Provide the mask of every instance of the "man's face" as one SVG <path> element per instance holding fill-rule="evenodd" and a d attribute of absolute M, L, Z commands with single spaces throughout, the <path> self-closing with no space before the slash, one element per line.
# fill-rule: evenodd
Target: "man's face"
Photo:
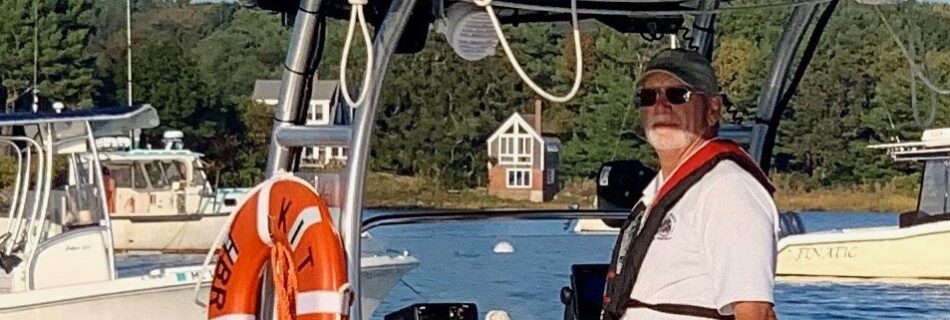
<path fill-rule="evenodd" d="M 702 138 L 720 119 L 721 104 L 720 97 L 694 91 L 687 102 L 675 105 L 670 102 L 666 94 L 666 89 L 673 87 L 686 87 L 686 85 L 676 78 L 666 73 L 657 72 L 647 75 L 640 84 L 640 89 L 654 89 L 664 93 L 657 96 L 656 101 L 653 105 L 641 108 L 641 124 L 645 131 L 649 142 L 657 151 L 681 149 Z"/>

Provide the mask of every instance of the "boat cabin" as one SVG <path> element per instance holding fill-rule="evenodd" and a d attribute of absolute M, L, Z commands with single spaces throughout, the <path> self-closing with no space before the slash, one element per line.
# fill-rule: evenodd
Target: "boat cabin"
<path fill-rule="evenodd" d="M 920 141 L 874 145 L 868 147 L 876 149 L 886 149 L 888 154 L 896 161 L 915 161 L 924 163 L 923 173 L 920 181 L 917 207 L 914 211 L 905 212 L 900 215 L 900 227 L 906 227 L 939 221 L 950 220 L 950 211 L 948 207 L 950 203 L 950 128 L 924 130 Z"/>
<path fill-rule="evenodd" d="M 164 134 L 162 149 L 130 149 L 128 137 L 107 137 L 97 139 L 97 145 L 100 149 L 99 158 L 104 170 L 107 189 L 114 188 L 107 198 L 110 213 L 114 215 L 148 215 L 163 214 L 167 215 L 197 213 L 211 210 L 214 202 L 209 200 L 213 195 L 211 186 L 204 171 L 205 165 L 201 160 L 202 154 L 184 148 L 181 131 L 169 131 Z"/>

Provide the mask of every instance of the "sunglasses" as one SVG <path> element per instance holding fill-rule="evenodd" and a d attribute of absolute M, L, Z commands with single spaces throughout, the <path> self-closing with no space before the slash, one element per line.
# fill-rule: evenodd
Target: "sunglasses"
<path fill-rule="evenodd" d="M 636 97 L 636 102 L 639 107 L 649 107 L 657 104 L 660 95 L 664 95 L 668 102 L 673 105 L 680 105 L 688 102 L 694 93 L 701 93 L 685 86 L 673 86 L 675 87 L 657 88 L 639 88 Z"/>

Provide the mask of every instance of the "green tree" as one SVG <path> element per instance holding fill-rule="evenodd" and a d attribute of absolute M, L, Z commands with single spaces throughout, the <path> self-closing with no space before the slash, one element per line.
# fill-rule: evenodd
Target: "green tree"
<path fill-rule="evenodd" d="M 96 81 L 93 77 L 94 63 L 93 56 L 86 51 L 92 29 L 92 6 L 89 0 L 39 0 L 35 1 L 12 0 L 0 2 L 0 58 L 0 79 L 9 100 L 14 98 L 31 86 L 34 73 L 34 49 L 38 49 L 37 68 L 37 87 L 41 95 L 56 101 L 61 101 L 71 106 L 87 106 L 92 103 L 91 93 Z M 34 4 L 37 18 L 34 22 Z M 34 30 L 38 41 L 34 43 Z"/>

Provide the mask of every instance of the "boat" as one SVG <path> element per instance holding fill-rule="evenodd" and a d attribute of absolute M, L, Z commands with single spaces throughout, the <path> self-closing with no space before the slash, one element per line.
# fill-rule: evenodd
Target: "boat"
<path fill-rule="evenodd" d="M 915 209 L 900 214 L 898 225 L 883 227 L 847 229 L 790 235 L 779 240 L 777 275 L 795 277 L 905 278 L 910 279 L 950 279 L 950 253 L 940 245 L 950 243 L 950 196 L 950 185 L 948 179 L 950 166 L 950 128 L 924 130 L 920 141 L 871 145 L 869 148 L 885 150 L 896 161 L 908 161 L 924 163 L 919 188 L 918 202 Z"/>
<path fill-rule="evenodd" d="M 249 188 L 219 188 L 211 183 L 202 154 L 188 149 L 184 145 L 182 131 L 170 130 L 163 133 L 163 145 L 159 148 L 132 148 L 129 136 L 101 137 L 96 138 L 99 161 L 109 172 L 109 176 L 115 185 L 114 196 L 108 199 L 112 223 L 115 249 L 121 251 L 155 251 L 180 253 L 193 252 L 205 252 L 214 242 L 214 233 L 207 230 L 219 230 L 225 222 L 227 217 L 247 192 Z M 82 160 L 88 161 L 92 154 L 86 153 Z"/>
<path fill-rule="evenodd" d="M 52 113 L 38 112 L 0 114 L 0 127 L 25 127 L 26 136 L 0 136 L 0 142 L 17 150 L 17 172 L 12 201 L 0 222 L 0 230 L 5 230 L 0 239 L 0 319 L 203 319 L 207 309 L 195 305 L 195 282 L 199 283 L 199 296 L 207 296 L 211 272 L 199 263 L 165 268 L 158 265 L 144 272 L 120 277 L 118 270 L 136 256 L 117 255 L 113 240 L 116 236 L 105 191 L 104 158 L 121 164 L 120 158 L 97 153 L 102 141 L 96 136 L 120 136 L 132 130 L 155 128 L 159 123 L 157 112 L 149 104 L 135 107 L 100 108 Z M 361 311 L 371 315 L 380 301 L 418 261 L 406 252 L 367 251 L 363 252 L 361 272 L 367 280 L 367 290 L 360 292 L 366 303 Z M 68 162 L 67 178 L 56 184 L 53 178 L 53 169 L 60 161 Z M 203 230 L 205 234 L 218 230 Z"/>
<path fill-rule="evenodd" d="M 285 60 L 265 174 L 269 179 L 295 170 L 300 148 L 317 144 L 338 143 L 342 137 L 348 138 L 349 152 L 344 175 L 345 199 L 338 226 L 348 258 L 349 288 L 357 293 L 365 290 L 367 279 L 360 274 L 361 260 L 357 258 L 363 244 L 362 234 L 383 227 L 424 224 L 449 224 L 461 221 L 486 220 L 499 221 L 589 219 L 624 220 L 628 213 L 625 209 L 515 210 L 486 210 L 414 212 L 394 212 L 364 218 L 364 197 L 373 131 L 387 68 L 394 53 L 415 53 L 425 47 L 430 26 L 436 25 L 456 54 L 467 60 L 478 60 L 490 55 L 500 42 L 514 69 L 531 90 L 549 101 L 567 102 L 577 91 L 583 69 L 578 16 L 597 21 L 620 32 L 638 33 L 651 40 L 674 38 L 685 28 L 691 35 L 685 46 L 708 56 L 712 54 L 715 12 L 744 9 L 727 1 L 623 1 L 611 2 L 576 0 L 556 2 L 542 1 L 459 1 L 373 0 L 367 1 L 303 0 L 293 5 L 277 0 L 243 0 L 243 4 L 277 12 L 293 17 L 293 30 Z M 777 3 L 793 8 L 770 56 L 770 67 L 761 88 L 754 122 L 722 125 L 720 135 L 744 145 L 753 158 L 767 173 L 779 121 L 805 71 L 838 1 L 826 1 Z M 354 91 L 341 90 L 349 103 L 348 93 L 359 91 L 358 103 L 350 103 L 355 109 L 353 126 L 305 126 L 307 83 L 317 76 L 309 71 L 323 59 L 325 21 L 329 18 L 346 20 L 350 16 L 349 36 L 361 25 L 368 56 L 363 85 Z M 507 44 L 501 22 L 516 26 L 533 22 L 555 22 L 562 26 L 569 22 L 573 33 L 576 69 L 574 86 L 566 96 L 554 96 L 529 79 Z M 452 277 L 470 277 L 466 274 L 452 274 L 447 278 L 428 281 L 453 287 L 449 296 L 438 291 L 428 296 L 416 292 L 419 299 L 399 299 L 385 319 L 478 319 L 484 312 L 463 293 L 484 290 L 496 280 L 478 278 L 485 286 L 458 288 Z M 571 268 L 570 286 L 560 292 L 560 302 L 564 303 L 564 319 L 598 319 L 602 305 L 607 260 L 594 265 L 578 264 Z M 350 319 L 367 319 L 371 316 L 360 311 L 365 300 L 355 299 L 350 308 Z M 516 295 L 548 296 L 556 303 L 557 292 L 520 292 Z M 504 310 L 493 310 L 484 315 L 491 319 L 509 319 Z M 341 64 L 345 66 L 352 40 L 346 36 Z M 264 290 L 263 300 L 272 302 L 275 297 L 273 290 Z M 370 19 L 362 17 L 364 6 L 373 12 Z M 341 68 L 341 86 L 346 88 L 345 68 Z M 682 26 L 686 14 L 691 16 L 692 26 Z M 455 270 L 454 264 L 436 266 L 447 271 Z M 265 311 L 256 319 L 272 319 L 272 315 Z M 531 312 L 521 312 L 528 319 L 538 318 Z M 483 267 L 483 259 L 466 263 Z M 463 252 L 455 252 L 456 257 L 475 257 Z M 371 40 L 368 23 L 374 27 L 375 35 Z M 539 273 L 559 271 L 531 270 Z M 521 310 L 527 306 L 510 306 Z M 516 258 L 518 253 L 505 254 Z"/>

